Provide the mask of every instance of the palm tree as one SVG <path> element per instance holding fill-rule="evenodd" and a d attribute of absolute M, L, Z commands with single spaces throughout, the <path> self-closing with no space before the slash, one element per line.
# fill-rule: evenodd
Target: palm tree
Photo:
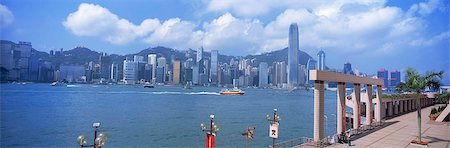
<path fill-rule="evenodd" d="M 418 143 L 422 143 L 421 138 L 422 138 L 421 133 L 421 107 L 420 98 L 421 92 L 428 88 L 428 89 L 433 90 L 437 90 L 440 86 L 440 79 L 441 79 L 443 75 L 443 71 L 437 72 L 428 72 L 423 76 L 421 76 L 418 72 L 411 68 L 407 68 L 406 71 L 406 75 L 407 79 L 405 83 L 401 82 L 401 83 L 397 85 L 396 90 L 400 92 L 407 92 L 416 93 L 417 95 L 417 100 L 418 108 L 417 112 L 418 122 Z"/>

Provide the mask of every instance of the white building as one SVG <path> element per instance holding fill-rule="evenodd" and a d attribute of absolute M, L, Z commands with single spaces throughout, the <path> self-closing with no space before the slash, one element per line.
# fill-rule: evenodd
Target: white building
<path fill-rule="evenodd" d="M 126 60 L 124 60 L 123 67 L 123 80 L 125 83 L 126 84 L 135 84 L 137 80 L 137 73 L 138 63 L 134 61 Z"/>
<path fill-rule="evenodd" d="M 261 62 L 259 65 L 259 85 L 257 86 L 262 87 L 268 87 L 268 64 L 264 62 Z"/>

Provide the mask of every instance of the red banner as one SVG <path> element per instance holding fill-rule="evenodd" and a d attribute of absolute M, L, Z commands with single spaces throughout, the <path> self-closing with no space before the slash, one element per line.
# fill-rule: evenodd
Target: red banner
<path fill-rule="evenodd" d="M 208 133 L 206 135 L 206 148 L 214 148 L 215 146 L 215 136 Z"/>

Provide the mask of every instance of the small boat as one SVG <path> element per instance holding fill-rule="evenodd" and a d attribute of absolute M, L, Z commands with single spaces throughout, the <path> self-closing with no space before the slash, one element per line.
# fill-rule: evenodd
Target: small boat
<path fill-rule="evenodd" d="M 57 86 L 58 84 L 58 82 L 54 82 L 49 85 L 53 86 Z"/>
<path fill-rule="evenodd" d="M 244 95 L 245 93 L 245 92 L 241 90 L 236 87 L 232 88 L 234 89 L 227 89 L 220 91 L 220 94 L 223 95 Z"/>
<path fill-rule="evenodd" d="M 142 86 L 145 88 L 154 88 L 154 85 L 148 82 L 147 82 Z"/>
<path fill-rule="evenodd" d="M 183 90 L 188 90 L 192 89 L 189 84 L 188 82 L 185 86 L 184 84 Z"/>

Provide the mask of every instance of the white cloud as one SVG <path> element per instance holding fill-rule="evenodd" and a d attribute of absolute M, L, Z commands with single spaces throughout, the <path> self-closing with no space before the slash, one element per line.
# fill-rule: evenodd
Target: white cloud
<path fill-rule="evenodd" d="M 63 25 L 74 34 L 78 36 L 94 36 L 115 44 L 125 44 L 136 41 L 146 43 L 152 46 L 161 45 L 181 49 L 205 47 L 206 50 L 218 49 L 223 53 L 239 55 L 252 54 L 272 51 L 287 47 L 288 31 L 289 24 L 296 22 L 299 26 L 300 49 L 314 55 L 319 49 L 325 49 L 333 53 L 345 55 L 351 53 L 361 54 L 378 53 L 399 53 L 418 46 L 430 46 L 449 38 L 449 32 L 437 35 L 429 35 L 427 31 L 427 22 L 420 11 L 427 12 L 438 8 L 438 6 L 433 6 L 434 0 L 429 1 L 425 7 L 422 3 L 413 5 L 406 13 L 398 7 L 386 6 L 384 0 L 344 1 L 315 1 L 311 2 L 282 0 L 276 3 L 267 0 L 257 1 L 246 1 L 242 3 L 234 0 L 224 1 L 211 0 L 207 5 L 209 11 L 225 11 L 222 15 L 211 21 L 196 23 L 178 18 L 173 18 L 163 21 L 156 19 L 146 19 L 141 24 L 136 25 L 112 13 L 107 9 L 98 5 L 88 4 L 81 4 L 76 12 L 69 15 Z M 249 18 L 245 16 L 259 15 L 270 12 L 274 9 L 287 7 L 272 21 L 264 23 L 254 18 Z M 436 36 L 429 40 L 423 39 L 428 36 Z M 233 13 L 239 13 L 236 15 L 244 17 L 236 17 Z M 244 8 L 252 9 L 252 10 L 240 10 Z M 261 8 L 261 10 L 253 10 L 253 8 Z"/>
<path fill-rule="evenodd" d="M 13 13 L 4 5 L 0 4 L 0 27 L 4 27 L 9 25 L 13 22 L 14 18 Z"/>
<path fill-rule="evenodd" d="M 107 9 L 99 5 L 82 3 L 79 6 L 77 11 L 70 14 L 67 18 L 63 23 L 64 26 L 74 34 L 78 36 L 88 36 L 99 37 L 113 44 L 120 45 L 126 44 L 134 41 L 137 37 L 141 37 L 146 35 L 153 31 L 161 25 L 158 19 L 147 19 L 143 21 L 140 25 L 135 25 L 127 20 L 120 18 L 116 15 L 112 13 Z"/>

